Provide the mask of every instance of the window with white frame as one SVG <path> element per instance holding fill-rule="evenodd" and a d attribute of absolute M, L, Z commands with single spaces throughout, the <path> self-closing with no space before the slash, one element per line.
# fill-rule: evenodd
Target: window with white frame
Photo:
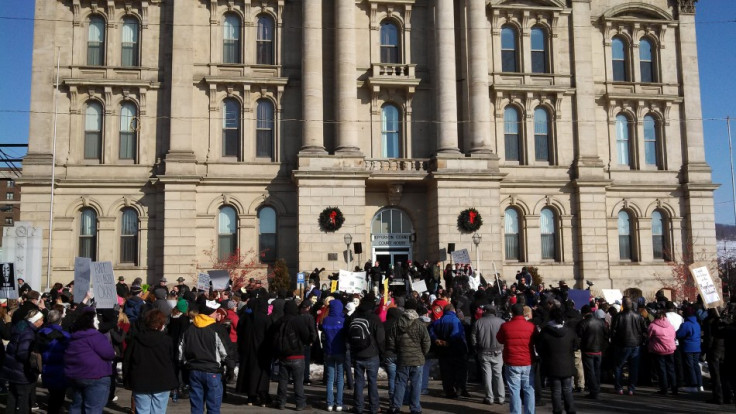
<path fill-rule="evenodd" d="M 622 165 L 631 166 L 631 131 L 630 120 L 625 114 L 620 114 L 616 116 L 615 127 L 616 137 L 617 161 L 618 165 Z"/>
<path fill-rule="evenodd" d="M 139 60 L 139 23 L 137 19 L 133 17 L 127 17 L 123 19 L 122 31 L 121 54 L 121 65 L 127 67 L 135 67 L 140 65 Z"/>
<path fill-rule="evenodd" d="M 618 213 L 618 228 L 619 250 L 619 256 L 620 260 L 633 260 L 633 244 L 631 219 L 629 213 L 623 210 Z"/>
<path fill-rule="evenodd" d="M 84 257 L 89 258 L 93 261 L 96 261 L 97 235 L 97 214 L 92 208 L 85 208 L 80 211 L 79 252 L 79 257 Z"/>
<path fill-rule="evenodd" d="M 393 104 L 386 104 L 381 108 L 382 126 L 382 141 L 381 145 L 382 155 L 383 158 L 401 158 L 401 147 L 400 138 L 401 134 L 400 125 L 400 112 L 397 106 Z"/>
<path fill-rule="evenodd" d="M 651 41 L 647 38 L 641 38 L 639 44 L 640 70 L 640 82 L 647 83 L 656 82 L 657 80 L 653 46 Z"/>
<path fill-rule="evenodd" d="M 628 43 L 622 36 L 617 36 L 612 39 L 611 47 L 612 49 L 612 56 L 613 78 L 614 81 L 629 81 L 631 80 L 629 72 L 629 62 Z"/>
<path fill-rule="evenodd" d="M 256 156 L 259 157 L 273 159 L 274 157 L 274 124 L 274 104 L 268 99 L 258 99 L 256 107 L 257 116 L 256 131 Z"/>
<path fill-rule="evenodd" d="M 662 168 L 660 160 L 660 153 L 659 149 L 660 145 L 660 139 L 659 126 L 656 118 L 651 115 L 645 115 L 643 122 L 644 141 L 645 159 L 645 163 L 648 165 L 657 166 L 658 168 Z"/>
<path fill-rule="evenodd" d="M 131 102 L 124 102 L 121 104 L 120 115 L 120 138 L 119 159 L 135 160 L 136 156 L 136 149 L 137 139 L 136 135 L 138 118 L 137 120 L 137 109 L 135 104 Z"/>
<path fill-rule="evenodd" d="M 228 13 L 224 15 L 223 34 L 223 63 L 234 64 L 241 63 L 241 20 L 235 13 Z"/>
<path fill-rule="evenodd" d="M 653 257 L 654 259 L 667 261 L 671 260 L 669 245 L 669 230 L 667 216 L 659 210 L 655 210 L 652 214 L 652 235 Z"/>
<path fill-rule="evenodd" d="M 380 33 L 380 53 L 381 63 L 389 63 L 396 64 L 401 63 L 399 29 L 397 24 L 390 20 L 385 20 L 381 22 Z"/>
<path fill-rule="evenodd" d="M 516 29 L 510 25 L 504 25 L 501 30 L 501 34 L 502 72 L 519 72 L 520 65 L 519 54 L 518 34 Z"/>
<path fill-rule="evenodd" d="M 521 130 L 519 110 L 514 105 L 509 105 L 504 110 L 504 132 L 505 154 L 505 159 L 508 161 L 521 161 Z"/>
<path fill-rule="evenodd" d="M 101 159 L 102 134 L 103 114 L 102 105 L 95 101 L 88 101 L 86 105 L 85 114 L 84 156 L 85 159 Z"/>
<path fill-rule="evenodd" d="M 89 19 L 87 46 L 87 64 L 91 66 L 101 66 L 105 64 L 105 40 L 106 26 L 105 19 L 99 15 L 91 15 Z"/>
<path fill-rule="evenodd" d="M 549 208 L 543 208 L 540 213 L 541 250 L 543 260 L 557 260 L 557 222 L 555 214 L 553 210 Z"/>
<path fill-rule="evenodd" d="M 536 26 L 531 28 L 531 49 L 532 73 L 549 73 L 550 71 L 549 57 L 547 31 L 542 27 Z"/>
<path fill-rule="evenodd" d="M 550 119 L 548 111 L 543 107 L 540 106 L 534 109 L 534 129 L 535 151 L 535 161 L 544 161 L 551 162 L 550 151 L 551 146 L 550 143 Z"/>
<path fill-rule="evenodd" d="M 256 64 L 271 65 L 275 64 L 274 55 L 275 36 L 274 31 L 274 20 L 269 15 L 261 15 L 258 17 L 257 28 L 257 49 Z"/>
<path fill-rule="evenodd" d="M 9 200 L 14 200 L 14 193 L 12 192 L 7 192 L 6 195 L 6 200 L 11 201 Z"/>
<path fill-rule="evenodd" d="M 504 236 L 505 258 L 507 260 L 514 260 L 519 261 L 521 258 L 519 214 L 517 210 L 510 207 L 505 210 L 504 217 Z"/>
<path fill-rule="evenodd" d="M 233 98 L 227 98 L 223 100 L 222 109 L 223 121 L 222 144 L 222 155 L 226 157 L 239 157 L 240 153 L 241 120 L 240 117 L 240 105 L 239 101 Z"/>
<path fill-rule="evenodd" d="M 120 263 L 124 263 L 136 265 L 138 264 L 138 230 L 139 226 L 138 221 L 138 214 L 133 208 L 126 208 L 122 210 L 121 217 L 120 240 Z"/>
<path fill-rule="evenodd" d="M 259 234 L 259 249 L 261 262 L 270 263 L 275 262 L 278 256 L 277 245 L 277 217 L 275 209 L 267 206 L 262 208 L 258 212 Z"/>
<path fill-rule="evenodd" d="M 224 206 L 219 209 L 218 218 L 218 260 L 226 260 L 237 252 L 237 230 L 238 226 L 237 221 L 237 215 L 235 209 L 229 206 Z"/>

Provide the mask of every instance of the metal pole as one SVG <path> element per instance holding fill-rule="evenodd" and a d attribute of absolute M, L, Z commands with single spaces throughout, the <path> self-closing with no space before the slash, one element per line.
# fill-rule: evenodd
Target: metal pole
<path fill-rule="evenodd" d="M 50 288 L 52 255 L 53 214 L 54 206 L 55 165 L 56 159 L 57 124 L 58 114 L 57 106 L 58 106 L 59 77 L 60 59 L 60 47 L 57 47 L 56 87 L 55 87 L 53 103 L 54 101 L 53 137 L 51 171 L 50 194 L 49 228 L 48 244 L 47 251 L 48 260 L 47 265 L 47 292 Z"/>
<path fill-rule="evenodd" d="M 736 179 L 734 175 L 734 165 L 732 149 L 732 141 L 730 125 L 730 117 L 726 117 L 727 124 L 727 128 L 728 134 L 730 162 L 731 170 L 732 192 L 732 202 L 734 210 L 734 224 L 736 224 Z"/>

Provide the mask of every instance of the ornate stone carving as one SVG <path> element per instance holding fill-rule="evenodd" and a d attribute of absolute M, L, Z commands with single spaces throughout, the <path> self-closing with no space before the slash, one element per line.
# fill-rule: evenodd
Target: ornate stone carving
<path fill-rule="evenodd" d="M 403 184 L 389 184 L 388 196 L 389 204 L 392 205 L 398 205 L 401 199 L 403 190 Z"/>
<path fill-rule="evenodd" d="M 699 0 L 679 0 L 679 12 L 681 13 L 690 14 L 694 14 L 695 12 L 695 4 Z"/>

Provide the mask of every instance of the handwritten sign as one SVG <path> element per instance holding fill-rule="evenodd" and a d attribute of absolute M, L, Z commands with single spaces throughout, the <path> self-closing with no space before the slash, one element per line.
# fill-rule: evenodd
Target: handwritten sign
<path fill-rule="evenodd" d="M 84 257 L 75 257 L 74 275 L 73 298 L 74 302 L 78 303 L 83 300 L 90 288 L 90 267 L 92 262 L 91 259 Z"/>
<path fill-rule="evenodd" d="M 428 291 L 425 280 L 420 280 L 413 283 L 412 284 L 412 290 L 415 291 L 422 293 Z"/>
<path fill-rule="evenodd" d="M 95 299 L 96 307 L 102 309 L 112 309 L 117 303 L 117 295 L 114 278 L 114 274 L 111 262 L 92 262 L 90 266 L 90 278 L 92 283 Z"/>
<path fill-rule="evenodd" d="M 604 298 L 609 304 L 613 304 L 616 300 L 620 301 L 623 299 L 623 295 L 621 291 L 618 289 L 602 289 L 602 293 L 604 297 Z"/>
<path fill-rule="evenodd" d="M 463 249 L 452 252 L 451 254 L 453 262 L 461 264 L 471 264 L 471 261 L 469 253 L 467 249 Z"/>
<path fill-rule="evenodd" d="M 225 290 L 230 280 L 230 273 L 226 270 L 209 270 L 208 273 L 210 277 L 212 284 L 213 290 Z"/>
<path fill-rule="evenodd" d="M 210 278 L 209 274 L 205 273 L 200 273 L 198 274 L 197 285 L 197 290 L 202 291 L 209 291 L 210 285 Z"/>
<path fill-rule="evenodd" d="M 343 270 L 339 270 L 339 290 L 348 293 L 360 293 L 364 290 L 367 290 L 366 282 L 365 278 L 366 276 L 366 272 L 350 272 Z"/>
<path fill-rule="evenodd" d="M 720 296 L 707 267 L 701 263 L 697 263 L 689 266 L 691 272 L 705 304 L 707 308 L 715 307 L 721 304 L 721 300 Z"/>

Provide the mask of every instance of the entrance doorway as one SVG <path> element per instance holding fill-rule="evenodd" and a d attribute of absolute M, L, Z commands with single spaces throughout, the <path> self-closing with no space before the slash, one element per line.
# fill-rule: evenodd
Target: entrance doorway
<path fill-rule="evenodd" d="M 394 208 L 386 208 L 381 210 L 374 216 L 371 226 L 371 243 L 373 263 L 378 262 L 382 272 L 388 270 L 390 263 L 396 268 L 399 263 L 405 264 L 412 259 L 412 243 L 414 230 L 411 221 L 406 213 L 401 210 Z"/>

